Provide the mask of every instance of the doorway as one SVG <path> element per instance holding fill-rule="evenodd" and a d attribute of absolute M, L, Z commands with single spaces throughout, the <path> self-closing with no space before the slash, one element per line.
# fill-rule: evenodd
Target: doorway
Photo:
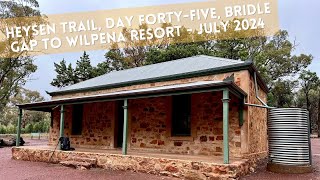
<path fill-rule="evenodd" d="M 115 119 L 115 132 L 114 137 L 115 143 L 114 141 L 115 148 L 122 148 L 123 138 L 123 134 L 124 116 L 123 101 L 118 101 L 116 102 Z"/>

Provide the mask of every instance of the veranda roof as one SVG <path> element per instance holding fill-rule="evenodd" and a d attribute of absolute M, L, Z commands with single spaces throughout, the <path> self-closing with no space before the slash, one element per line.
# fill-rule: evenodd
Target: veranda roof
<path fill-rule="evenodd" d="M 158 87 L 154 87 L 141 89 L 122 91 L 103 94 L 86 96 L 71 98 L 67 98 L 48 101 L 17 105 L 20 109 L 40 111 L 51 112 L 54 107 L 61 105 L 74 104 L 78 104 L 94 102 L 109 101 L 115 100 L 130 99 L 134 99 L 151 97 L 168 96 L 170 95 L 187 94 L 204 92 L 217 91 L 221 91 L 227 89 L 239 98 L 243 98 L 248 95 L 232 81 L 201 81 L 195 82 L 182 84 L 178 84 Z"/>

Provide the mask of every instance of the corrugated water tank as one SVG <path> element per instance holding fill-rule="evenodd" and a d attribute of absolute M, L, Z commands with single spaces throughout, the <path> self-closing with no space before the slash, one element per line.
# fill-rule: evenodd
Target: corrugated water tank
<path fill-rule="evenodd" d="M 313 169 L 311 168 L 312 160 L 311 156 L 310 135 L 310 128 L 308 111 L 304 109 L 296 108 L 275 108 L 269 110 L 268 125 L 269 147 L 269 153 L 268 170 L 275 172 L 290 173 L 302 173 L 309 172 Z"/>

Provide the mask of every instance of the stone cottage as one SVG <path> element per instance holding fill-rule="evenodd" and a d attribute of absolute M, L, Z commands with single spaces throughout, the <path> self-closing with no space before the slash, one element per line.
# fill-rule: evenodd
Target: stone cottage
<path fill-rule="evenodd" d="M 266 157 L 268 148 L 267 137 L 267 115 L 266 104 L 268 88 L 262 79 L 251 61 L 241 61 L 200 55 L 182 59 L 113 72 L 49 93 L 53 99 L 49 101 L 18 105 L 22 116 L 22 110 L 29 110 L 51 112 L 52 116 L 48 147 L 57 145 L 59 137 L 64 136 L 69 137 L 71 141 L 71 146 L 77 150 L 69 153 L 91 152 L 85 156 L 97 158 L 99 167 L 106 167 L 101 157 L 112 159 L 111 154 L 117 154 L 116 161 L 131 156 L 130 162 L 139 157 L 153 158 L 153 162 L 158 158 L 170 157 L 166 163 L 176 158 L 184 160 L 202 158 L 210 165 L 202 165 L 194 170 L 194 162 L 203 163 L 205 162 L 192 160 L 190 167 L 186 165 L 180 165 L 193 171 L 202 172 L 207 178 L 212 174 L 221 174 L 227 177 L 235 177 L 247 173 L 256 160 Z M 15 147 L 13 151 L 13 158 L 26 160 L 45 161 L 39 157 L 29 157 L 34 149 Z M 151 165 L 150 173 L 167 171 L 170 175 L 188 171 L 179 169 L 172 172 L 167 169 L 167 164 L 160 164 L 159 166 Z M 150 168 L 150 163 L 147 168 L 136 160 L 139 164 L 126 169 L 136 170 Z M 69 155 L 55 155 L 56 163 Z M 232 159 L 239 160 L 244 163 L 239 163 L 232 166 Z M 114 168 L 115 160 L 114 158 L 107 168 Z M 218 170 L 208 170 L 207 166 L 218 167 Z M 44 154 L 53 152 L 48 149 L 42 148 Z M 20 121 L 18 127 L 18 137 L 20 134 Z M 179 166 L 178 159 L 174 165 Z M 212 156 L 217 160 L 209 160 Z M 229 168 L 222 171 L 221 167 Z M 55 153 L 64 153 L 60 151 Z"/>

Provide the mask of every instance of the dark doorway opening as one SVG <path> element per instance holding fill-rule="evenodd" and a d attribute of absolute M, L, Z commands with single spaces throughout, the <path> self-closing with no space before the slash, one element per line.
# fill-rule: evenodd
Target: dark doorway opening
<path fill-rule="evenodd" d="M 124 116 L 123 101 L 117 101 L 116 104 L 115 125 L 115 144 L 115 148 L 122 148 L 123 138 L 123 134 Z"/>

